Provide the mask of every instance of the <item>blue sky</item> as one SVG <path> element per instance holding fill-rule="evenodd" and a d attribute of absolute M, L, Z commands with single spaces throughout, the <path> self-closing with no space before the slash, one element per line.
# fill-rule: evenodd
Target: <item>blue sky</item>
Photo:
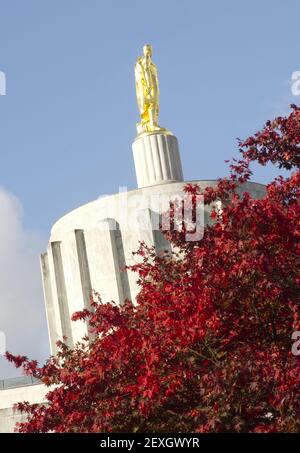
<path fill-rule="evenodd" d="M 0 97 L 0 186 L 17 197 L 23 206 L 22 229 L 39 237 L 38 243 L 46 244 L 52 224 L 64 213 L 105 193 L 116 193 L 119 186 L 136 187 L 131 147 L 138 115 L 135 99 L 133 65 L 144 43 L 149 42 L 154 46 L 154 60 L 158 67 L 161 93 L 160 124 L 172 130 L 179 139 L 185 179 L 213 179 L 225 175 L 228 169 L 223 160 L 237 155 L 236 137 L 244 138 L 260 128 L 267 119 L 288 112 L 290 103 L 299 103 L 299 99 L 291 93 L 291 74 L 300 69 L 299 34 L 300 3 L 296 0 L 209 1 L 195 0 L 181 1 L 91 0 L 0 0 L 0 70 L 6 73 L 7 95 Z M 272 167 L 256 170 L 253 180 L 268 183 L 277 172 Z M 39 280 L 38 265 L 34 271 Z M 37 246 L 31 247 L 36 254 Z"/>
<path fill-rule="evenodd" d="M 115 193 L 120 185 L 134 188 L 136 184 L 131 148 L 138 116 L 134 92 L 133 65 L 145 41 L 154 45 L 154 59 L 158 66 L 161 92 L 161 108 L 160 123 L 173 131 L 180 139 L 185 179 L 215 178 L 226 174 L 225 159 L 236 153 L 236 137 L 245 137 L 259 128 L 268 118 L 288 110 L 289 102 L 298 102 L 289 89 L 292 72 L 300 69 L 299 43 L 300 2 L 294 1 L 186 1 L 147 1 L 57 0 L 1 0 L 0 5 L 0 69 L 7 74 L 7 95 L 0 98 L 0 147 L 1 151 L 0 184 L 18 196 L 24 205 L 24 225 L 47 234 L 53 222 L 65 212 L 104 193 Z M 270 180 L 271 170 L 255 174 L 256 181 Z"/>

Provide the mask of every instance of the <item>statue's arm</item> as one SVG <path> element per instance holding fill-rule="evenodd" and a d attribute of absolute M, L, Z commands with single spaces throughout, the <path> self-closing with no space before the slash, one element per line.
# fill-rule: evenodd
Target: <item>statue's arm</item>
<path fill-rule="evenodd" d="M 138 106 L 141 112 L 143 111 L 144 101 L 144 86 L 143 73 L 139 60 L 138 60 L 135 66 L 135 77 L 136 93 Z"/>

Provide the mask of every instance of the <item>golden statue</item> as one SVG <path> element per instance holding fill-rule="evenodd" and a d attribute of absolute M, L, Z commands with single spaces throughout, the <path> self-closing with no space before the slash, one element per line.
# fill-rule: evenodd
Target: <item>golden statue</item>
<path fill-rule="evenodd" d="M 137 124 L 137 131 L 139 135 L 146 132 L 162 131 L 166 131 L 166 129 L 162 128 L 158 125 L 159 104 L 159 90 L 157 70 L 156 66 L 151 59 L 152 55 L 152 45 L 146 44 L 143 48 L 143 56 L 138 58 L 135 67 L 135 78 L 137 101 L 141 117 L 141 122 Z"/>

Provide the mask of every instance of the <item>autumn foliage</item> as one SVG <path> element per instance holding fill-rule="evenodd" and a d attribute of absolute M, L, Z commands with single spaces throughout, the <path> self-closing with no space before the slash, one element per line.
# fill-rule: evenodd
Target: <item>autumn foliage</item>
<path fill-rule="evenodd" d="M 140 288 L 137 307 L 128 301 L 121 306 L 101 301 L 100 296 L 94 296 L 92 310 L 74 314 L 73 319 L 86 319 L 96 336 L 90 343 L 85 340 L 73 349 L 60 342 L 60 352 L 42 367 L 24 357 L 7 354 L 7 358 L 49 386 L 48 404 L 40 406 L 20 403 L 18 409 L 28 414 L 28 420 L 17 427 L 22 432 L 300 432 L 300 359 L 291 353 L 292 332 L 300 329 L 299 313 L 300 291 L 300 109 L 293 105 L 291 115 L 268 122 L 261 131 L 239 144 L 241 158 L 232 162 L 230 176 L 220 180 L 217 187 L 204 190 L 205 203 L 213 206 L 216 200 L 223 201 L 222 211 L 213 209 L 211 225 L 206 227 L 203 239 L 198 242 L 185 242 L 185 230 L 167 233 L 176 253 L 158 256 L 143 243 L 137 253 L 141 261 L 131 269 L 138 275 Z M 250 165 L 254 160 L 263 165 L 270 163 L 291 171 L 288 178 L 279 177 L 267 186 L 266 197 L 254 200 L 248 193 L 238 196 L 236 188 L 250 179 Z M 198 186 L 186 186 L 186 193 L 198 194 Z"/>

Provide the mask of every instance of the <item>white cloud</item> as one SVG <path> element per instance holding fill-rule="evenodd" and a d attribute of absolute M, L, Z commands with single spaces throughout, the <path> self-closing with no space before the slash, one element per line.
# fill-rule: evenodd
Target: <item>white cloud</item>
<path fill-rule="evenodd" d="M 22 223 L 23 211 L 21 203 L 15 196 L 0 188 L 0 331 L 4 332 L 6 337 L 6 349 L 15 354 L 25 355 L 38 360 L 44 360 L 49 354 L 48 340 L 39 263 L 39 254 L 44 248 L 44 242 L 40 235 L 25 230 Z M 13 366 L 8 364 L 4 358 L 0 358 L 0 379 L 21 374 Z"/>

